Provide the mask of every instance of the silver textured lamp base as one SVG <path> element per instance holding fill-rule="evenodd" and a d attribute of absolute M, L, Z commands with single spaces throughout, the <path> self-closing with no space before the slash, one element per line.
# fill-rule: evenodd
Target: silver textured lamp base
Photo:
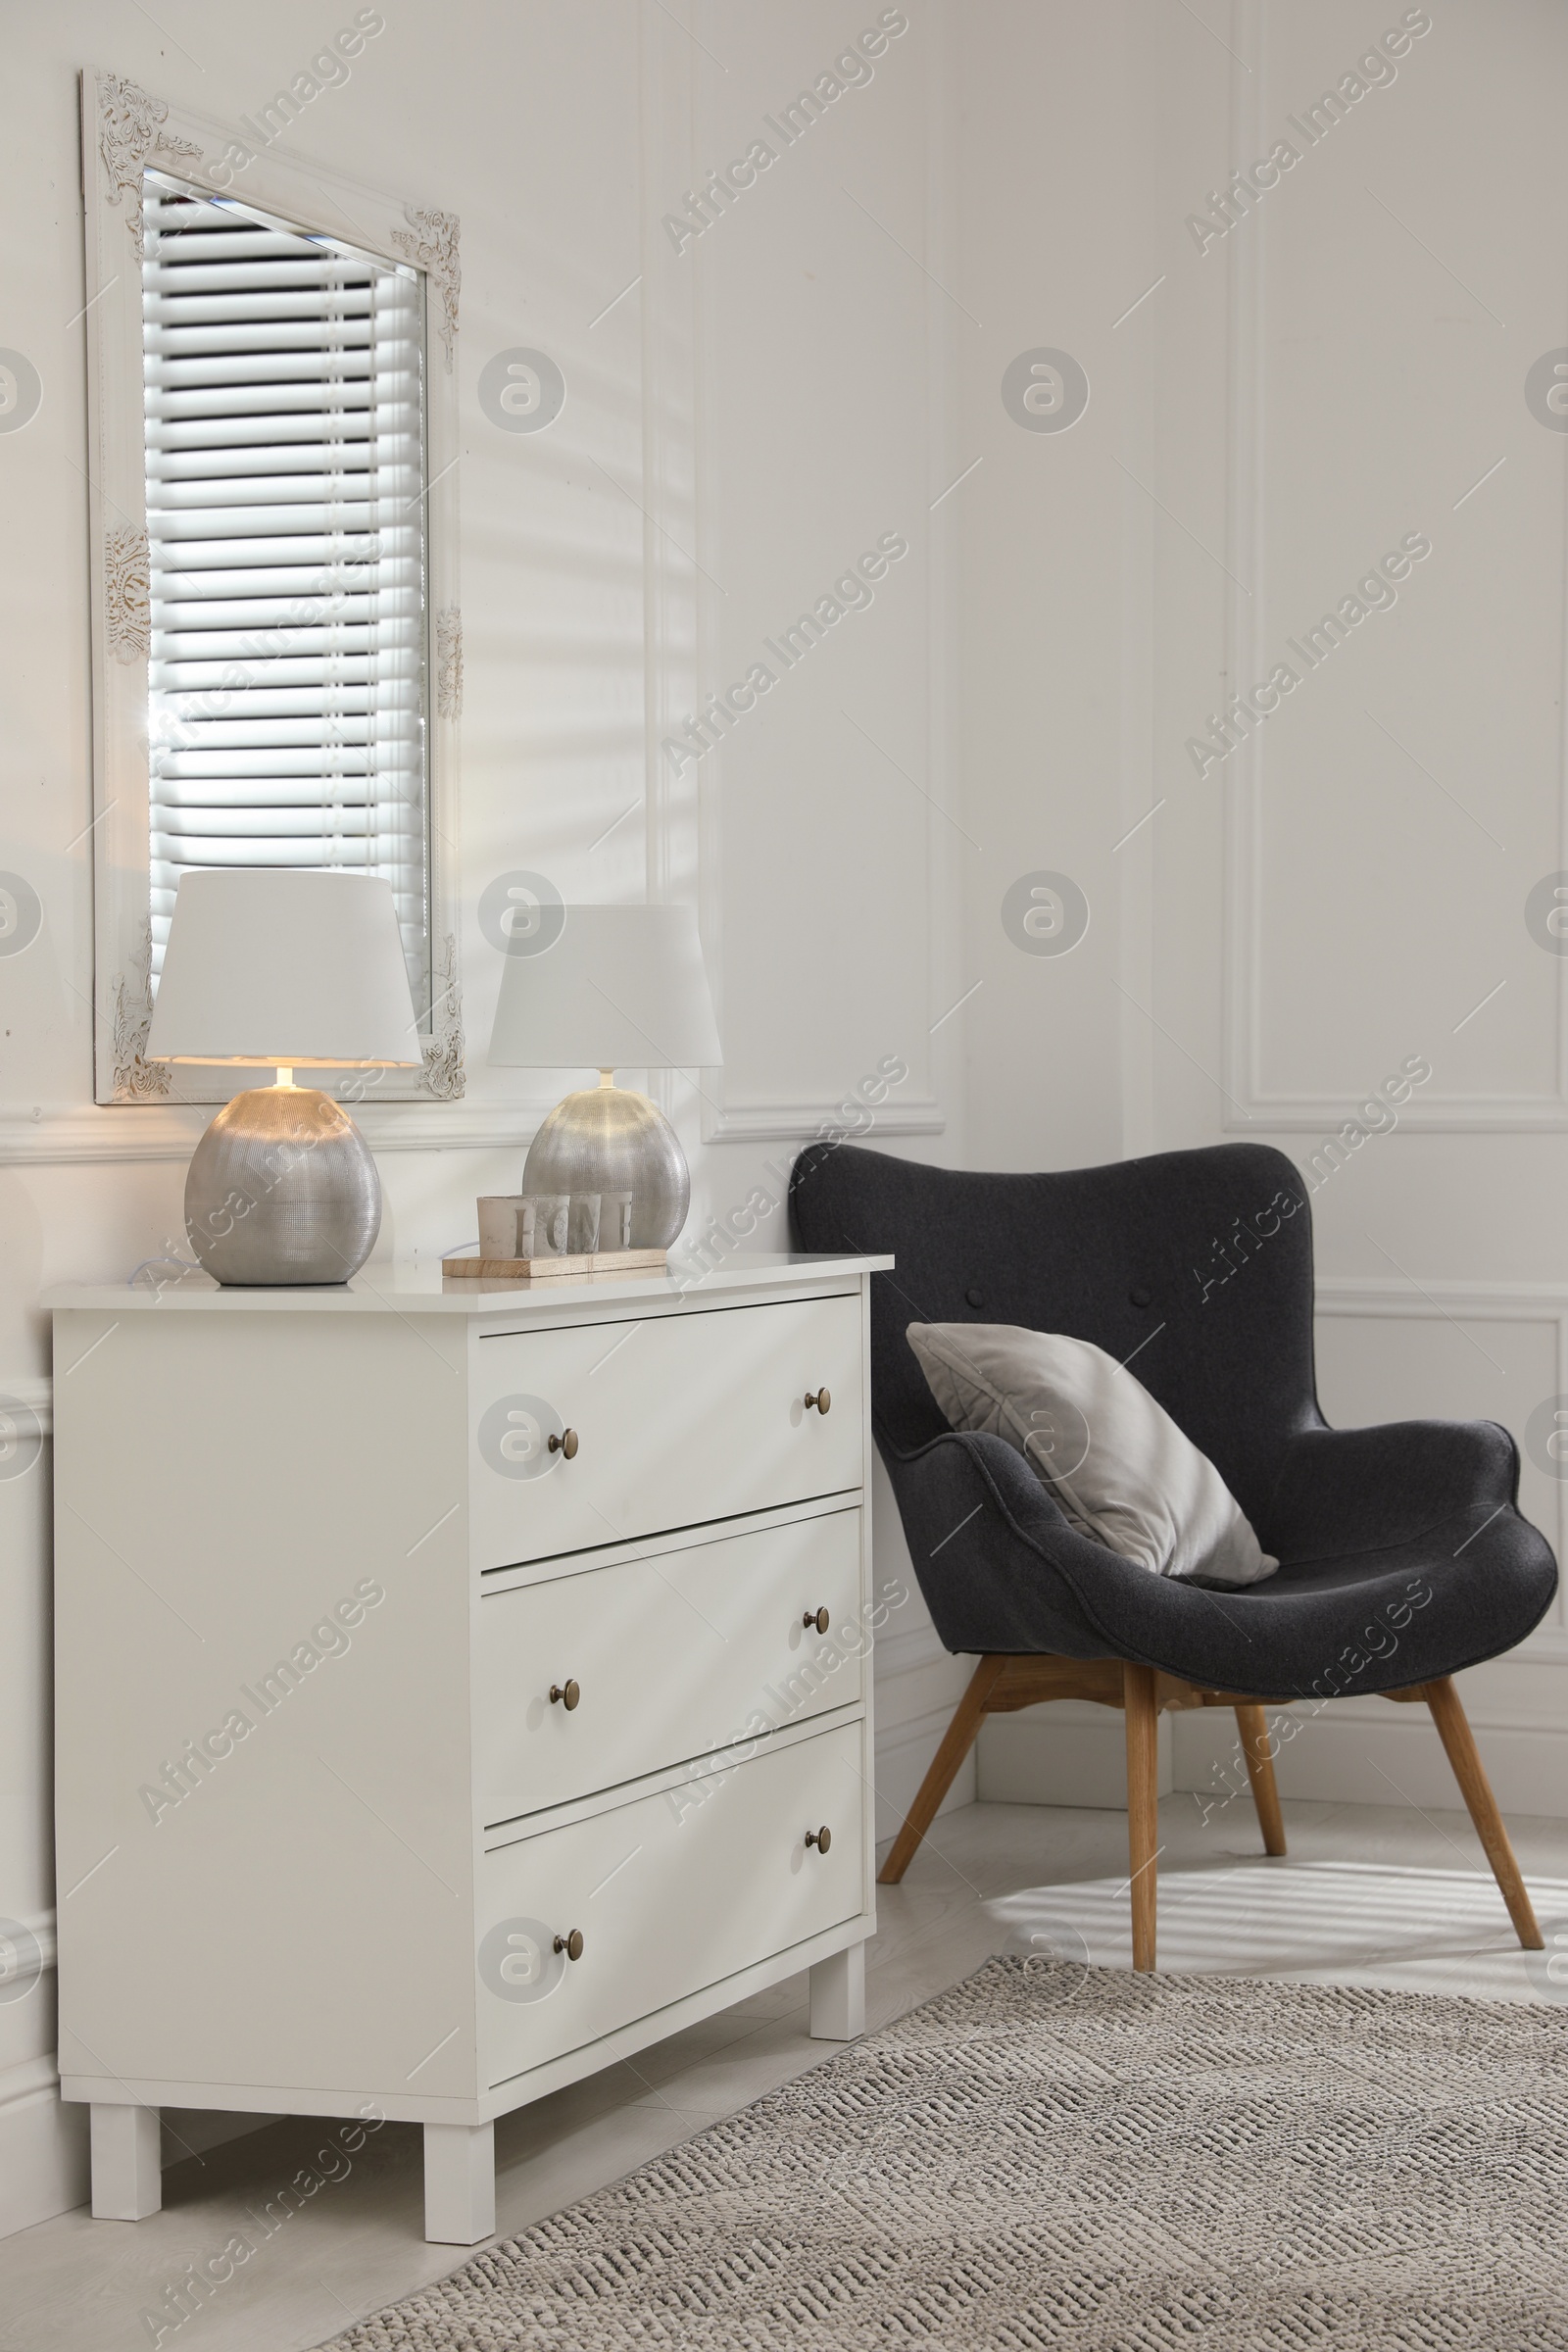
<path fill-rule="evenodd" d="M 630 1246 L 635 1249 L 665 1249 L 675 1241 L 683 1228 L 690 1202 L 690 1174 L 680 1143 L 670 1123 L 651 1101 L 637 1092 L 605 1084 L 569 1094 L 548 1114 L 529 1147 L 521 1184 L 524 1195 L 623 1192 L 632 1194 Z"/>
<path fill-rule="evenodd" d="M 221 1284 L 236 1286 L 342 1285 L 366 1261 L 380 1230 L 381 1197 L 375 1162 L 350 1115 L 319 1089 L 279 1086 L 250 1090 L 234 1098 L 214 1118 L 197 1147 L 188 1170 L 184 1199 L 186 1231 L 201 1265 Z"/>

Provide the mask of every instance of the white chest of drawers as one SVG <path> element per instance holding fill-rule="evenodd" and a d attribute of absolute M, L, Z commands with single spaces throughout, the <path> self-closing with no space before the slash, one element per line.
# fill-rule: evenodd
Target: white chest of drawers
<path fill-rule="evenodd" d="M 158 2208 L 158 2110 L 171 2105 L 422 2123 L 429 2236 L 471 2244 L 493 2230 L 493 2119 L 808 1966 L 814 2034 L 844 2039 L 860 2031 L 864 1939 L 874 1929 L 869 1647 L 882 1609 L 870 1584 L 867 1279 L 885 1258 L 736 1258 L 692 1290 L 659 1276 L 500 1290 L 372 1274 L 338 1292 L 97 1289 L 54 1293 L 60 2041 L 64 2095 L 92 2102 L 94 2212 L 132 2220 Z"/>

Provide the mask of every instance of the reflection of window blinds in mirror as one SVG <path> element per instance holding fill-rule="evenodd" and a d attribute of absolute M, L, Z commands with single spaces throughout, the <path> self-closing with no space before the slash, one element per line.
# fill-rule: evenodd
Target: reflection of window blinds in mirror
<path fill-rule="evenodd" d="M 149 734 L 153 977 L 156 986 L 179 874 L 212 865 L 321 867 L 378 873 L 393 883 L 416 1005 L 430 1005 L 423 693 L 422 292 L 416 273 L 190 192 L 160 173 L 145 174 L 143 302 L 151 636 Z"/>

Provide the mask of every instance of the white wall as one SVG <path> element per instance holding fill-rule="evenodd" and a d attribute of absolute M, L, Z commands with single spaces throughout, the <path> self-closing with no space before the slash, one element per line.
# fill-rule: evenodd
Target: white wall
<path fill-rule="evenodd" d="M 1039 821 L 1027 861 L 1073 872 L 1096 909 L 1085 943 L 1060 964 L 1008 955 L 997 929 L 995 879 L 971 908 L 1006 994 L 977 999 L 971 1153 L 1015 1167 L 1255 1137 L 1290 1152 L 1314 1187 L 1321 1399 L 1330 1420 L 1493 1416 L 1523 1440 L 1532 1412 L 1568 1387 L 1561 1198 L 1568 1167 L 1561 960 L 1537 947 L 1523 919 L 1531 886 L 1563 865 L 1564 442 L 1526 408 L 1525 372 L 1565 341 L 1566 232 L 1545 192 L 1568 54 L 1562 12 L 1535 0 L 1430 11 L 1431 26 L 1315 147 L 1287 127 L 1406 12 L 1241 0 L 1227 12 L 1129 6 L 1086 28 L 1067 12 L 987 10 L 987 63 L 972 68 L 962 172 L 965 284 L 1031 304 L 1012 338 L 1075 351 L 1096 388 L 1084 420 L 1059 438 L 1011 431 L 986 370 L 970 386 L 980 432 L 1013 457 L 966 511 L 966 808 L 983 836 L 1030 797 Z M 1466 1700 L 1502 1802 L 1542 1814 L 1568 1808 L 1568 1632 L 1562 1603 L 1515 1654 L 1462 1678 Z M 1424 1711 L 1368 1700 L 1342 1704 L 1297 1733 L 1280 1765 L 1288 1794 L 1452 1806 L 1454 1786 Z M 982 1740 L 982 1793 L 1121 1804 L 1120 1721 L 1064 1705 L 999 1721 Z M 1236 688 L 1250 688 L 1408 531 L 1430 535 L 1433 554 L 1291 694 L 1252 741 L 1200 772 L 1186 745 Z M 1398 1119 L 1323 1176 L 1312 1155 L 1408 1055 L 1433 1065 Z M 1300 158 L 1230 231 L 1199 246 L 1186 218 L 1286 136 Z M 1208 1790 L 1235 1739 L 1220 1720 L 1185 1717 L 1168 1734 L 1171 1786 Z M 1521 1505 L 1560 1549 L 1565 1487 L 1527 1451 Z M 1053 60 L 1052 74 L 991 75 L 996 54 Z M 1121 39 L 1121 70 L 1097 82 L 1090 51 Z M 1159 812 L 1118 853 L 1106 844 L 1156 803 Z M 1108 672 L 1117 627 L 1129 663 L 1119 696 Z"/>
<path fill-rule="evenodd" d="M 703 1114 L 709 1204 L 721 1214 L 890 1054 L 909 1066 L 877 1122 L 881 1148 L 961 1159 L 965 1081 L 959 1021 L 943 1019 L 970 982 L 962 938 L 961 813 L 952 601 L 954 506 L 939 495 L 963 466 L 953 410 L 961 322 L 940 281 L 953 282 L 951 93 L 942 26 L 916 14 L 860 78 L 677 259 L 664 258 L 665 283 L 696 278 L 697 597 L 695 672 L 703 691 L 736 680 L 794 622 L 867 550 L 900 543 L 868 605 L 849 612 L 674 788 L 678 808 L 695 798 L 694 826 L 681 827 L 681 873 L 694 875 L 723 997 L 727 1067 Z M 690 19 L 700 41 L 693 148 L 699 172 L 741 154 L 774 122 L 884 11 L 822 3 L 762 11 L 729 0 Z M 919 1596 L 889 1487 L 876 1465 L 878 1567 L 909 1592 L 877 1647 L 877 1827 L 890 1836 L 912 1798 L 969 1671 L 941 1648 Z M 949 1801 L 973 1797 L 972 1765 Z"/>
<path fill-rule="evenodd" d="M 1116 986 L 1139 968 L 1139 906 L 1123 906 L 1128 856 L 1114 845 L 1149 806 L 1147 725 L 1148 511 L 1122 466 L 1150 478 L 1137 322 L 1113 323 L 1152 276 L 1137 10 L 999 1 L 953 24 L 962 140 L 956 161 L 963 296 L 960 464 L 981 461 L 952 502 L 959 521 L 964 804 L 972 843 L 954 845 L 965 881 L 965 981 L 983 983 L 960 1015 L 971 1081 L 969 1142 L 972 1164 L 1015 1169 L 1074 1166 L 1121 1156 L 1125 1005 Z M 1066 350 L 1089 376 L 1089 405 L 1079 420 L 1061 432 L 1024 430 L 1003 405 L 1001 382 L 1014 357 L 1041 348 Z M 1066 872 L 1088 900 L 1090 926 L 1080 945 L 1060 956 L 1023 953 L 1004 928 L 1002 906 L 1011 884 L 1037 871 Z"/>

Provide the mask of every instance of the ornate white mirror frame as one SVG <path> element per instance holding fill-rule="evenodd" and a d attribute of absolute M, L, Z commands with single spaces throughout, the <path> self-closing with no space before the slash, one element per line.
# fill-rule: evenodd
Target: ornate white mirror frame
<path fill-rule="evenodd" d="M 88 343 L 94 723 L 95 1096 L 103 1105 L 224 1098 L 233 1089 L 217 1074 L 147 1062 L 143 1054 L 150 1015 L 149 566 L 143 382 L 142 175 L 150 168 L 316 234 L 337 238 L 419 277 L 425 318 L 425 716 L 431 1000 L 418 1071 L 352 1074 L 377 1080 L 365 1108 L 379 1102 L 455 1100 L 466 1092 L 458 946 L 458 755 L 464 670 L 458 570 L 457 344 L 460 289 L 459 223 L 452 214 L 403 204 L 313 164 L 240 143 L 232 130 L 168 105 L 129 80 L 109 73 L 85 71 L 81 81 Z"/>

